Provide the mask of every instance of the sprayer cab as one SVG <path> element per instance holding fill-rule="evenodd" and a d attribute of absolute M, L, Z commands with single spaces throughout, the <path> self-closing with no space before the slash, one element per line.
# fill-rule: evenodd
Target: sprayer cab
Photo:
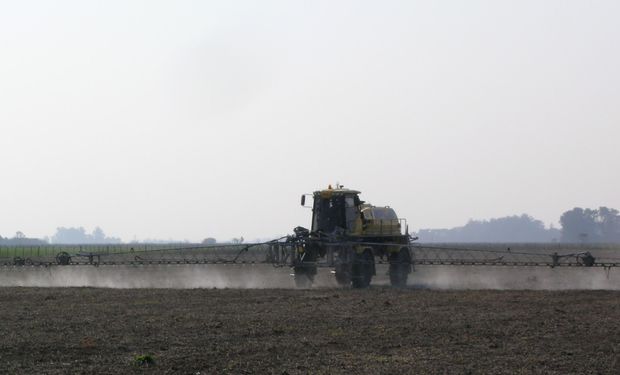
<path fill-rule="evenodd" d="M 331 233 L 338 231 L 350 233 L 355 231 L 359 217 L 359 207 L 362 203 L 359 198 L 360 191 L 346 189 L 339 185 L 335 190 L 330 186 L 328 189 L 317 191 L 313 193 L 312 219 L 311 230 L 313 232 Z"/>

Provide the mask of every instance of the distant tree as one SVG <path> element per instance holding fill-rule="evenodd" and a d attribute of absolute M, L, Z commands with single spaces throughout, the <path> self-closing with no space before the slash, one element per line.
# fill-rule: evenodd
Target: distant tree
<path fill-rule="evenodd" d="M 559 230 L 552 227 L 547 229 L 542 221 L 536 219 L 526 214 L 520 215 L 516 215 L 486 220 L 470 220 L 465 226 L 448 229 L 427 229 L 419 231 L 418 235 L 421 242 L 535 242 L 550 242 L 554 239 L 559 237 Z"/>
<path fill-rule="evenodd" d="M 242 236 L 238 238 L 234 238 L 230 241 L 234 244 L 241 244 L 245 241 L 244 240 L 243 236 Z"/>
<path fill-rule="evenodd" d="M 58 227 L 56 233 L 51 239 L 52 243 L 61 244 L 95 244 L 118 243 L 122 242 L 119 238 L 111 237 L 107 237 L 101 228 L 97 227 L 93 230 L 92 234 L 88 234 L 82 226 L 77 228 L 73 227 L 68 228 L 62 227 Z"/>
<path fill-rule="evenodd" d="M 33 238 L 29 238 L 25 236 L 23 232 L 18 231 L 13 238 L 2 238 L 0 235 L 0 244 L 14 246 L 32 246 L 43 245 L 47 243 L 41 239 Z"/>
<path fill-rule="evenodd" d="M 598 210 L 598 215 L 597 222 L 599 223 L 601 236 L 603 241 L 610 243 L 615 243 L 620 242 L 620 213 L 618 210 L 605 207 L 600 207 Z"/>
<path fill-rule="evenodd" d="M 97 244 L 102 244 L 121 243 L 121 242 L 120 238 L 106 236 L 103 230 L 99 227 L 95 227 L 95 228 L 91 234 L 89 235 L 90 239 L 90 243 Z"/>
<path fill-rule="evenodd" d="M 600 236 L 596 222 L 596 218 L 597 214 L 596 210 L 577 208 L 564 212 L 560 218 L 560 222 L 562 227 L 562 242 L 583 242 L 584 240 L 596 242 Z"/>
<path fill-rule="evenodd" d="M 52 242 L 56 244 L 84 244 L 88 242 L 88 237 L 84 228 L 82 227 L 77 228 L 73 227 L 65 228 L 67 227 L 58 227 L 56 233 L 52 237 Z"/>
<path fill-rule="evenodd" d="M 562 214 L 560 221 L 562 225 L 562 242 L 607 242 L 609 243 L 620 242 L 620 218 L 618 210 L 605 207 L 599 207 L 599 209 L 584 209 L 576 207 Z"/>
<path fill-rule="evenodd" d="M 100 227 L 96 227 L 93 231 L 91 235 L 91 239 L 96 243 L 102 243 L 104 242 L 106 238 L 105 234 L 101 228 Z"/>
<path fill-rule="evenodd" d="M 215 238 L 209 237 L 207 238 L 205 238 L 202 242 L 202 244 L 207 245 L 214 245 L 218 242 L 217 241 Z"/>

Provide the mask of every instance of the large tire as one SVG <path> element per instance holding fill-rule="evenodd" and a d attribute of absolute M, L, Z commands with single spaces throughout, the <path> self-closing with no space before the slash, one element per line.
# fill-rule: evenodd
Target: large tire
<path fill-rule="evenodd" d="M 296 287 L 304 289 L 310 288 L 313 284 L 314 278 L 317 272 L 316 261 L 316 253 L 307 249 L 306 248 L 306 252 L 302 254 L 298 253 L 293 270 Z"/>
<path fill-rule="evenodd" d="M 71 257 L 68 253 L 63 251 L 64 252 L 59 252 L 56 257 L 57 264 L 62 265 L 69 265 L 71 261 Z"/>
<path fill-rule="evenodd" d="M 348 285 L 346 286 L 350 285 L 351 281 L 351 264 L 347 263 L 340 263 L 335 266 L 335 277 L 338 284 L 343 286 Z"/>
<path fill-rule="evenodd" d="M 404 247 L 398 253 L 394 253 L 390 255 L 389 260 L 390 261 L 389 272 L 390 282 L 392 286 L 401 288 L 406 286 L 409 273 L 411 272 L 411 259 L 408 248 Z"/>
<path fill-rule="evenodd" d="M 314 275 L 301 268 L 296 268 L 294 272 L 294 278 L 296 287 L 300 289 L 306 289 L 311 288 L 313 283 Z"/>
<path fill-rule="evenodd" d="M 362 254 L 354 254 L 352 267 L 351 278 L 351 284 L 353 288 L 365 288 L 369 286 L 371 282 L 372 278 L 374 274 L 374 257 L 370 249 L 366 249 Z"/>

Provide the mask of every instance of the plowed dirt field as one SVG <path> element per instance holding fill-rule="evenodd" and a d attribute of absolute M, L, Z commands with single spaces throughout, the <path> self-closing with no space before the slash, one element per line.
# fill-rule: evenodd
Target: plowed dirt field
<path fill-rule="evenodd" d="M 0 288 L 0 373 L 64 374 L 69 373 L 179 373 L 183 374 L 244 373 L 302 374 L 309 373 L 399 374 L 404 373 L 475 374 L 481 373 L 620 374 L 620 292 L 608 291 L 442 291 L 411 289 L 396 290 L 385 287 L 373 287 L 367 290 L 329 288 L 308 290 L 262 289 L 257 290 L 207 289 L 176 290 L 169 289 L 21 288 Z"/>

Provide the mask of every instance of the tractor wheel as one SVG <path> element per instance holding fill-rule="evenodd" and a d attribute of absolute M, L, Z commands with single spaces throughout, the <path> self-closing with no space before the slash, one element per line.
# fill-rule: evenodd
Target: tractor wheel
<path fill-rule="evenodd" d="M 26 260 L 24 258 L 18 257 L 14 257 L 13 261 L 13 265 L 18 266 L 22 266 L 26 265 Z"/>
<path fill-rule="evenodd" d="M 397 287 L 405 287 L 407 283 L 408 276 L 411 271 L 411 260 L 408 248 L 404 247 L 398 253 L 394 253 L 390 255 L 389 260 L 390 264 L 389 269 L 390 282 L 392 286 Z"/>
<path fill-rule="evenodd" d="M 295 271 L 294 275 L 295 283 L 296 287 L 300 289 L 307 289 L 312 287 L 314 276 L 306 270 L 300 270 L 296 268 Z"/>
<path fill-rule="evenodd" d="M 355 254 L 353 258 L 353 262 L 351 276 L 351 284 L 353 288 L 365 288 L 369 286 L 374 272 L 374 257 L 370 249 L 366 249 L 362 254 Z"/>
<path fill-rule="evenodd" d="M 57 264 L 62 265 L 69 265 L 71 261 L 71 256 L 66 252 L 61 252 L 57 254 L 56 258 Z"/>
<path fill-rule="evenodd" d="M 339 285 L 350 285 L 351 281 L 351 265 L 346 263 L 344 264 L 337 264 L 335 267 L 335 274 L 336 280 Z"/>
<path fill-rule="evenodd" d="M 297 288 L 302 288 L 306 289 L 311 287 L 315 276 L 317 274 L 316 259 L 317 256 L 315 251 L 312 251 L 306 248 L 304 253 L 297 253 L 293 269 L 294 271 L 294 277 Z"/>

